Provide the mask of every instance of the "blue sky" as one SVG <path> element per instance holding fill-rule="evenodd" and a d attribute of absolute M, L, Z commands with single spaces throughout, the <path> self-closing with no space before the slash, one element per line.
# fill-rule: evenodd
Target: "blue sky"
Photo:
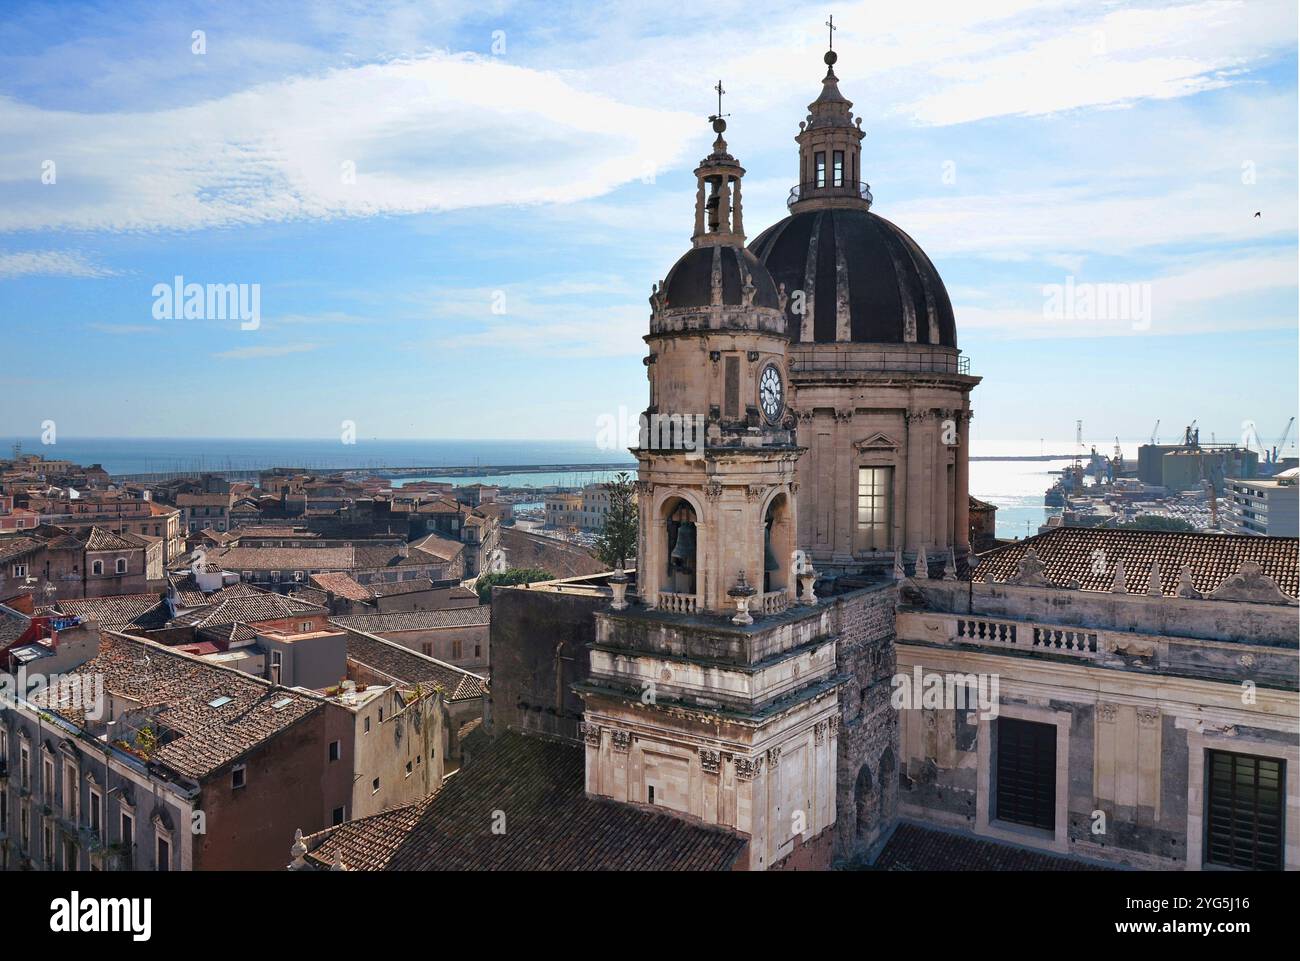
<path fill-rule="evenodd" d="M 842 4 L 504 3 L 134 4 L 26 3 L 6 9 L 0 35 L 0 319 L 8 336 L 0 376 L 0 435 L 35 436 L 48 418 L 67 436 L 337 436 L 345 419 L 365 438 L 594 438 L 598 417 L 644 406 L 647 293 L 690 243 L 694 163 L 709 150 L 713 82 L 724 79 L 731 149 L 747 167 L 745 220 L 752 236 L 781 217 L 796 172 L 796 125 L 819 90 L 827 13 L 835 14 L 839 78 L 867 130 L 862 166 L 880 213 L 910 232 L 935 260 L 956 306 L 959 342 L 984 382 L 975 392 L 975 441 L 1069 439 L 1079 417 L 1090 439 L 1145 438 L 1157 417 L 1167 438 L 1193 418 L 1223 441 L 1252 419 L 1270 441 L 1297 407 L 1297 26 L 1294 0 L 1128 3 L 1008 0 Z M 261 327 L 243 331 L 236 320 L 156 320 L 152 288 L 179 275 L 190 282 L 260 284 Z M 1044 286 L 1149 284 L 1150 321 L 1053 319 L 1044 315 Z"/>

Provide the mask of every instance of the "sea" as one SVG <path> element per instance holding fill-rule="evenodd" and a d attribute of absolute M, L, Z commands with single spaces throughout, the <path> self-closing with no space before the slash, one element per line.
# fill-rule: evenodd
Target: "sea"
<path fill-rule="evenodd" d="M 87 465 L 99 463 L 112 475 L 253 471 L 275 466 L 292 466 L 312 470 L 361 470 L 385 467 L 429 467 L 429 473 L 394 480 L 395 487 L 420 480 L 448 481 L 457 484 L 486 483 L 522 487 L 576 486 L 610 480 L 621 470 L 635 471 L 635 461 L 627 451 L 602 449 L 589 442 L 541 440 L 357 440 L 355 444 L 342 444 L 336 439 L 136 438 L 59 438 L 56 445 L 43 445 L 38 438 L 20 438 L 22 451 Z M 1036 532 L 1048 515 L 1042 495 L 1071 459 L 971 461 L 970 493 L 997 506 L 998 537 L 1023 537 Z M 972 444 L 972 456 L 1025 456 L 1073 451 L 1076 442 L 976 441 Z M 470 468 L 497 465 L 554 465 L 560 469 L 508 474 L 467 472 L 450 475 L 439 473 L 438 468 Z M 564 470 L 563 466 L 579 464 L 617 465 L 606 470 Z M 1137 442 L 1123 445 L 1125 457 L 1136 457 Z M 1099 450 L 1109 454 L 1111 447 L 1098 445 Z"/>

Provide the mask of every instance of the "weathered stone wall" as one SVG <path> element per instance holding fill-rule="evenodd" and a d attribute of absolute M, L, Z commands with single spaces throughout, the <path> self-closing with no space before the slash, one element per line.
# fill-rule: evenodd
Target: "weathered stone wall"
<path fill-rule="evenodd" d="M 891 705 L 891 678 L 895 670 L 895 587 L 890 584 L 875 588 L 865 588 L 834 599 L 838 673 L 850 676 L 840 691 L 841 718 L 837 764 L 837 812 L 834 851 L 836 861 L 864 859 L 874 844 L 886 835 L 896 816 L 899 747 L 897 713 Z"/>
<path fill-rule="evenodd" d="M 576 740 L 583 715 L 583 701 L 572 689 L 572 683 L 588 678 L 589 671 L 589 645 L 595 640 L 595 611 L 608 608 L 610 601 L 606 596 L 532 588 L 493 588 L 491 636 L 492 671 L 491 692 L 485 718 L 492 733 L 507 729 L 556 735 Z"/>

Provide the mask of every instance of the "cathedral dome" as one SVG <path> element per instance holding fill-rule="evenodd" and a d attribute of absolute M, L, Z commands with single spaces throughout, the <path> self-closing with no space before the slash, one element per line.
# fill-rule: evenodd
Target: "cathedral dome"
<path fill-rule="evenodd" d="M 717 244 L 693 248 L 681 257 L 668 273 L 662 288 L 662 305 L 665 310 L 719 306 L 753 306 L 780 309 L 777 287 L 770 273 L 754 255 L 740 246 Z M 752 300 L 746 301 L 746 277 L 753 288 Z"/>
<path fill-rule="evenodd" d="M 763 263 L 775 284 L 784 284 L 786 295 L 786 328 L 792 339 L 798 340 L 805 316 L 811 319 L 811 338 L 813 342 L 916 343 L 956 348 L 955 322 L 949 297 L 934 265 L 913 239 L 893 223 L 871 212 L 865 205 L 799 210 L 756 237 L 749 249 Z M 800 301 L 795 291 L 804 291 L 805 315 L 796 314 Z M 847 337 L 839 334 L 841 322 L 847 323 Z"/>

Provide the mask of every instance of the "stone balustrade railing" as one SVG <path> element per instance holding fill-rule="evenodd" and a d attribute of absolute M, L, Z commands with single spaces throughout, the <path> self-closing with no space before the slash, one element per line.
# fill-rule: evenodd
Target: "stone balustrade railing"
<path fill-rule="evenodd" d="M 789 595 L 787 589 L 781 589 L 776 591 L 769 592 L 758 595 L 751 607 L 754 612 L 767 615 L 781 613 L 790 607 Z"/>
<path fill-rule="evenodd" d="M 662 591 L 658 593 L 657 607 L 661 610 L 672 613 L 696 613 L 698 609 L 698 596 L 694 594 L 675 593 Z"/>

